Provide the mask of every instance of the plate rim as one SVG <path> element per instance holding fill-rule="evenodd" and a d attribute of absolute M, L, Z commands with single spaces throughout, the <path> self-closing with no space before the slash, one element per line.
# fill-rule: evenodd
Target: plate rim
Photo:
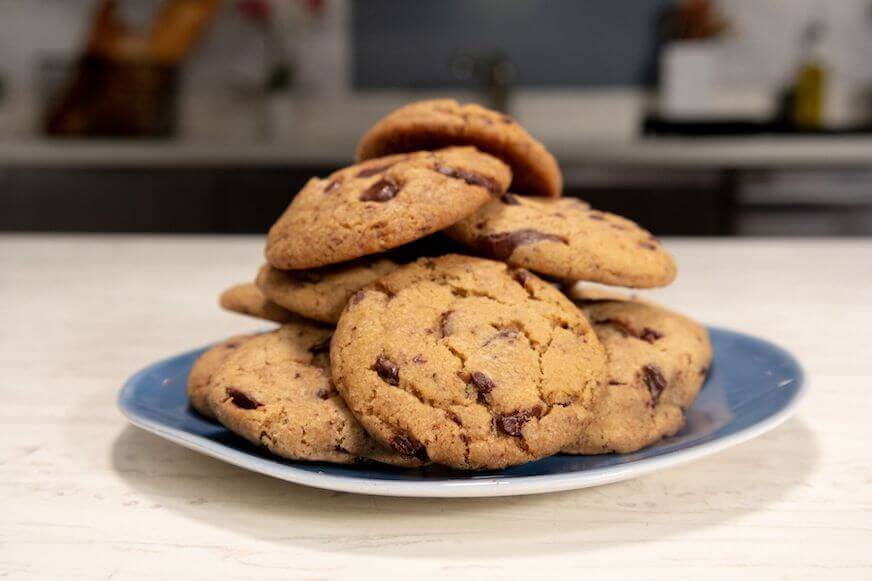
<path fill-rule="evenodd" d="M 466 480 L 425 481 L 375 480 L 329 474 L 319 471 L 304 470 L 288 464 L 281 464 L 278 468 L 251 454 L 216 443 L 202 436 L 171 427 L 143 416 L 127 402 L 136 383 L 153 368 L 202 350 L 209 346 L 191 350 L 153 362 L 135 373 L 126 380 L 118 395 L 118 407 L 128 421 L 139 428 L 186 448 L 238 467 L 293 483 L 332 491 L 380 496 L 434 498 L 474 498 L 529 495 L 593 487 L 627 480 L 691 462 L 746 442 L 779 426 L 793 415 L 807 394 L 804 368 L 793 355 L 778 345 L 766 339 L 717 326 L 705 326 L 710 330 L 715 330 L 765 343 L 793 364 L 797 371 L 794 394 L 782 409 L 749 426 L 727 435 L 683 449 L 617 466 L 602 467 L 578 472 L 538 475 L 507 479 L 483 476 Z"/>

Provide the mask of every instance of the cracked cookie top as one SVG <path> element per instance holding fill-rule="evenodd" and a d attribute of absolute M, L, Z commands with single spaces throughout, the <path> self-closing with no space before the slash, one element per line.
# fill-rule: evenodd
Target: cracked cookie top
<path fill-rule="evenodd" d="M 207 400 L 208 388 L 214 373 L 233 352 L 254 335 L 237 335 L 217 344 L 202 353 L 195 361 L 190 371 L 187 386 L 187 393 L 192 407 L 205 417 L 215 418 Z"/>
<path fill-rule="evenodd" d="M 394 248 L 441 230 L 471 214 L 494 196 L 504 193 L 511 180 L 511 171 L 503 162 L 471 147 L 457 147 L 440 150 L 396 155 L 370 160 L 338 171 L 323 179 L 311 179 L 269 231 L 266 249 L 267 262 L 280 269 L 309 269 L 345 261 Z"/>
<path fill-rule="evenodd" d="M 472 215 L 446 230 L 446 234 L 466 244 L 485 256 L 505 261 L 510 265 L 526 268 L 541 274 L 567 281 L 593 281 L 605 284 L 639 288 L 664 286 L 672 282 L 676 275 L 676 266 L 672 257 L 650 233 L 631 221 L 616 215 L 591 209 L 589 205 L 577 199 L 567 198 L 550 200 L 506 194 L 486 204 Z"/>
<path fill-rule="evenodd" d="M 608 299 L 602 293 L 581 290 L 575 293 L 579 305 L 587 315 L 606 351 L 608 360 L 606 384 L 594 408 L 594 419 L 584 431 L 579 441 L 565 448 L 565 452 L 582 454 L 625 453 L 633 452 L 678 432 L 684 423 L 684 413 L 692 404 L 707 375 L 712 357 L 712 349 L 706 329 L 690 319 L 649 302 L 627 299 Z"/>
<path fill-rule="evenodd" d="M 582 313 L 560 292 L 527 271 L 512 269 L 502 263 L 459 255 L 448 255 L 434 259 L 424 258 L 396 270 L 352 297 L 339 321 L 331 350 L 334 383 L 364 427 L 383 443 L 405 456 L 425 458 L 460 469 L 498 468 L 530 461 L 552 454 L 579 437 L 604 378 L 605 359 L 602 347 Z"/>
<path fill-rule="evenodd" d="M 380 446 L 360 426 L 331 384 L 328 352 L 332 330 L 318 325 L 299 322 L 285 325 L 279 329 L 250 339 L 229 355 L 213 375 L 209 385 L 208 402 L 217 419 L 230 430 L 282 457 L 297 460 L 326 461 L 341 463 L 354 463 L 365 459 L 400 465 L 420 465 L 420 460 L 403 456 Z"/>
<path fill-rule="evenodd" d="M 348 299 L 360 289 L 397 268 L 398 264 L 389 258 L 381 257 L 365 257 L 357 260 L 315 269 L 295 271 L 279 270 L 268 264 L 262 266 L 257 276 L 256 283 L 265 296 L 282 307 L 308 318 L 328 323 L 336 323 Z"/>
<path fill-rule="evenodd" d="M 364 135 L 357 148 L 357 158 L 363 160 L 403 152 L 434 149 L 455 145 L 470 145 L 501 159 L 511 167 L 513 174 L 512 189 L 523 194 L 558 197 L 562 194 L 562 175 L 555 159 L 544 146 L 509 116 L 474 104 L 462 104 L 452 99 L 439 99 L 413 103 L 396 110 L 381 120 Z"/>

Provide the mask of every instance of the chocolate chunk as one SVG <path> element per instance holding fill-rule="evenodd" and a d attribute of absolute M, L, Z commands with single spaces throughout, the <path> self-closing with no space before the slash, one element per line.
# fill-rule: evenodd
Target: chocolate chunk
<path fill-rule="evenodd" d="M 366 293 L 367 292 L 363 290 L 359 290 L 351 299 L 353 304 L 358 304 L 365 297 Z"/>
<path fill-rule="evenodd" d="M 522 286 L 526 287 L 526 283 L 532 278 L 532 274 L 528 270 L 524 269 L 516 269 L 511 272 L 512 277 Z"/>
<path fill-rule="evenodd" d="M 227 388 L 226 393 L 230 398 L 233 404 L 241 409 L 252 410 L 262 406 L 263 404 L 257 401 L 253 398 L 242 392 L 234 388 Z"/>
<path fill-rule="evenodd" d="M 317 394 L 316 394 L 320 399 L 325 400 L 329 399 L 330 397 L 334 392 L 331 390 L 322 388 L 318 390 Z"/>
<path fill-rule="evenodd" d="M 499 194 L 501 190 L 500 186 L 492 179 L 488 177 L 472 171 L 459 168 L 455 168 L 438 164 L 434 167 L 437 172 L 450 178 L 462 180 L 468 184 L 485 188 L 493 195 Z"/>
<path fill-rule="evenodd" d="M 407 457 L 415 457 L 423 460 L 427 459 L 426 450 L 420 442 L 409 436 L 403 434 L 399 434 L 392 437 L 389 441 L 391 448 L 400 454 Z"/>
<path fill-rule="evenodd" d="M 399 161 L 392 161 L 392 162 L 375 165 L 362 169 L 357 173 L 355 177 L 359 178 L 363 178 L 370 177 L 382 173 L 397 163 Z"/>
<path fill-rule="evenodd" d="M 379 355 L 371 369 L 377 373 L 386 383 L 396 386 L 399 384 L 399 370 L 397 365 L 383 355 Z"/>
<path fill-rule="evenodd" d="M 476 241 L 477 246 L 485 253 L 499 260 L 505 260 L 509 258 L 517 247 L 522 245 L 531 244 L 543 241 L 551 241 L 567 244 L 568 240 L 563 237 L 531 229 L 522 229 L 517 231 L 496 233 L 478 237 Z"/>
<path fill-rule="evenodd" d="M 709 368 L 707 367 L 701 367 L 699 371 L 700 376 L 706 376 L 709 372 Z"/>
<path fill-rule="evenodd" d="M 649 343 L 653 343 L 657 340 L 663 337 L 662 333 L 654 329 L 647 327 L 646 326 L 638 336 L 641 339 Z"/>
<path fill-rule="evenodd" d="M 662 338 L 663 334 L 656 330 L 646 327 L 641 331 L 637 331 L 627 323 L 618 319 L 607 318 L 594 321 L 595 325 L 608 325 L 614 327 L 624 336 L 630 336 L 653 344 L 657 340 Z"/>
<path fill-rule="evenodd" d="M 335 190 L 341 185 L 342 181 L 341 179 L 334 179 L 329 182 L 326 186 L 323 191 L 324 194 L 328 194 L 333 192 Z"/>
<path fill-rule="evenodd" d="M 608 385 L 627 385 L 623 382 L 622 382 L 614 380 L 609 380 L 608 383 Z"/>
<path fill-rule="evenodd" d="M 520 201 L 518 199 L 516 195 L 509 193 L 501 195 L 500 200 L 503 204 L 510 205 L 520 205 Z"/>
<path fill-rule="evenodd" d="M 477 392 L 479 401 L 485 402 L 491 391 L 495 388 L 495 384 L 492 379 L 482 372 L 474 371 L 470 377 L 470 381 Z"/>
<path fill-rule="evenodd" d="M 359 198 L 362 201 L 367 201 L 384 202 L 393 199 L 400 192 L 400 186 L 391 180 L 387 179 L 381 179 L 370 186 Z"/>
<path fill-rule="evenodd" d="M 316 355 L 325 353 L 329 353 L 332 336 L 331 334 L 323 341 L 309 348 L 310 353 Z"/>
<path fill-rule="evenodd" d="M 509 436 L 518 437 L 522 437 L 522 427 L 529 421 L 531 416 L 530 412 L 524 411 L 520 411 L 513 414 L 498 416 L 495 417 L 495 425 L 502 431 Z"/>
<path fill-rule="evenodd" d="M 454 412 L 450 411 L 446 411 L 446 414 L 451 421 L 457 425 L 462 427 L 463 425 L 460 417 Z"/>
<path fill-rule="evenodd" d="M 656 406 L 663 391 L 667 387 L 667 382 L 659 368 L 654 365 L 646 365 L 642 367 L 642 378 L 648 389 L 651 396 L 652 406 Z"/>
<path fill-rule="evenodd" d="M 440 331 L 440 336 L 444 338 L 450 335 L 453 331 L 451 321 L 451 317 L 455 311 L 451 310 L 443 313 L 440 317 L 439 327 Z"/>

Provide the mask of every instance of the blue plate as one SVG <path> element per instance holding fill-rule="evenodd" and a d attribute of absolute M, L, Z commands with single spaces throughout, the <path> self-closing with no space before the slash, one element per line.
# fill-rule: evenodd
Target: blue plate
<path fill-rule="evenodd" d="M 119 397 L 119 407 L 133 424 L 186 447 L 241 467 L 296 483 L 332 490 L 379 495 L 433 497 L 478 497 L 529 494 L 587 487 L 623 480 L 706 456 L 759 435 L 777 426 L 792 414 L 804 389 L 802 368 L 791 355 L 767 341 L 728 330 L 710 328 L 714 357 L 711 372 L 694 405 L 688 410 L 686 426 L 679 434 L 641 451 L 624 455 L 577 456 L 559 455 L 500 471 L 466 473 L 435 466 L 418 469 L 404 469 L 372 464 L 355 466 L 289 461 L 275 457 L 200 416 L 189 407 L 185 389 L 188 373 L 195 359 L 204 349 L 189 352 L 156 363 L 138 372 L 127 381 Z"/>

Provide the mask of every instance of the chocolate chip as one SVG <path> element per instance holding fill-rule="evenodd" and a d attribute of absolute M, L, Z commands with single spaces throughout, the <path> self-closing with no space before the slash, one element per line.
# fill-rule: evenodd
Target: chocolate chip
<path fill-rule="evenodd" d="M 440 332 L 440 336 L 444 338 L 448 336 L 453 332 L 453 328 L 451 322 L 451 317 L 455 311 L 451 310 L 443 313 L 440 317 L 439 326 Z"/>
<path fill-rule="evenodd" d="M 390 447 L 400 454 L 407 457 L 415 457 L 423 460 L 427 459 L 426 451 L 421 443 L 412 437 L 403 434 L 399 434 L 389 439 Z"/>
<path fill-rule="evenodd" d="M 422 364 L 427 362 L 427 359 L 421 354 L 417 354 L 412 358 L 412 362 L 418 364 Z"/>
<path fill-rule="evenodd" d="M 516 269 L 511 272 L 512 277 L 522 286 L 526 287 L 526 283 L 532 278 L 532 274 L 528 270 L 524 269 Z"/>
<path fill-rule="evenodd" d="M 371 369 L 374 371 L 387 383 L 395 386 L 399 384 L 399 370 L 397 365 L 383 355 L 379 355 Z"/>
<path fill-rule="evenodd" d="M 342 181 L 341 179 L 334 179 L 329 182 L 326 186 L 323 191 L 324 194 L 328 194 L 331 193 L 341 185 Z"/>
<path fill-rule="evenodd" d="M 604 215 L 600 212 L 593 211 L 589 213 L 588 217 L 593 220 L 601 221 L 605 221 L 606 219 Z"/>
<path fill-rule="evenodd" d="M 564 237 L 546 233 L 531 229 L 522 229 L 517 231 L 509 232 L 495 233 L 484 236 L 479 236 L 476 241 L 478 247 L 487 254 L 499 260 L 505 260 L 509 258 L 517 247 L 522 245 L 531 244 L 543 241 L 551 241 L 567 244 L 568 240 Z"/>
<path fill-rule="evenodd" d="M 701 367 L 699 371 L 700 376 L 706 376 L 709 372 L 709 368 L 707 367 Z"/>
<path fill-rule="evenodd" d="M 624 336 L 629 336 L 651 343 L 663 337 L 663 334 L 652 328 L 646 327 L 641 331 L 637 331 L 627 323 L 618 319 L 607 318 L 594 321 L 595 325 L 608 325 L 614 327 Z"/>
<path fill-rule="evenodd" d="M 663 337 L 662 333 L 654 329 L 647 327 L 646 326 L 638 336 L 641 339 L 649 343 L 653 343 L 657 340 Z"/>
<path fill-rule="evenodd" d="M 329 352 L 331 343 L 332 335 L 330 335 L 323 341 L 309 348 L 310 353 L 314 355 L 322 354 Z"/>
<path fill-rule="evenodd" d="M 501 121 L 505 124 L 512 124 L 515 122 L 514 119 L 507 115 L 501 115 L 500 117 Z"/>
<path fill-rule="evenodd" d="M 495 384 L 492 379 L 482 372 L 474 371 L 470 376 L 470 381 L 477 392 L 479 401 L 486 402 L 487 397 L 495 387 Z"/>
<path fill-rule="evenodd" d="M 366 293 L 367 292 L 363 290 L 359 290 L 352 298 L 352 303 L 354 304 L 358 304 L 365 297 Z"/>
<path fill-rule="evenodd" d="M 522 437 L 522 428 L 530 419 L 531 414 L 526 411 L 520 411 L 509 415 L 495 416 L 495 425 L 502 431 L 509 436 L 518 437 Z"/>
<path fill-rule="evenodd" d="M 651 396 L 652 406 L 656 406 L 663 391 L 667 387 L 667 382 L 659 368 L 654 365 L 646 365 L 642 367 L 642 378 L 648 389 Z"/>
<path fill-rule="evenodd" d="M 610 380 L 608 383 L 608 385 L 627 385 L 623 382 L 622 382 L 614 380 Z"/>
<path fill-rule="evenodd" d="M 503 204 L 510 205 L 520 205 L 520 201 L 518 199 L 516 195 L 509 193 L 501 195 L 500 200 Z"/>
<path fill-rule="evenodd" d="M 225 348 L 232 350 L 237 348 L 242 344 L 238 341 L 232 341 L 234 342 L 229 342 L 225 344 Z"/>
<path fill-rule="evenodd" d="M 451 167 L 437 164 L 435 170 L 441 174 L 454 179 L 460 179 L 470 185 L 479 186 L 488 190 L 492 195 L 496 195 L 500 193 L 501 187 L 492 179 L 479 173 L 464 169 Z"/>
<path fill-rule="evenodd" d="M 320 399 L 325 400 L 329 399 L 334 392 L 331 390 L 322 388 L 318 390 L 317 394 L 316 394 Z"/>
<path fill-rule="evenodd" d="M 356 175 L 355 177 L 359 178 L 363 178 L 370 177 L 382 173 L 397 163 L 399 161 L 393 161 L 386 163 L 380 164 L 361 169 Z"/>
<path fill-rule="evenodd" d="M 367 201 L 384 202 L 393 199 L 400 192 L 400 186 L 391 180 L 387 179 L 381 179 L 370 186 L 359 198 L 362 201 Z"/>
<path fill-rule="evenodd" d="M 262 406 L 263 404 L 244 393 L 234 388 L 226 388 L 226 393 L 230 398 L 233 404 L 241 409 L 252 410 Z"/>
<path fill-rule="evenodd" d="M 457 425 L 462 427 L 463 425 L 460 417 L 454 412 L 450 411 L 446 411 L 446 414 L 451 421 Z"/>

